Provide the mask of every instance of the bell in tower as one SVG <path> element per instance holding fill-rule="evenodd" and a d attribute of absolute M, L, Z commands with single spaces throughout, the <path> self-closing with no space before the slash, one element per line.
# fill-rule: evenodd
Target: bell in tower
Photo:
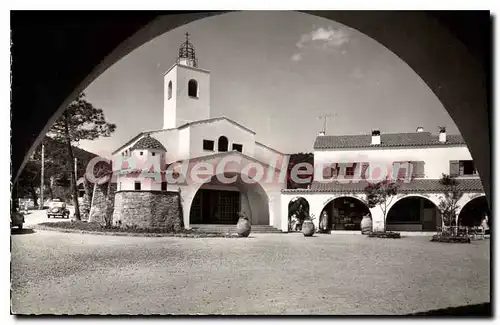
<path fill-rule="evenodd" d="M 182 43 L 179 49 L 179 54 L 177 59 L 177 63 L 183 65 L 193 67 L 197 67 L 197 60 L 196 58 L 194 46 L 189 42 L 189 33 L 186 33 L 186 39 L 184 43 Z"/>

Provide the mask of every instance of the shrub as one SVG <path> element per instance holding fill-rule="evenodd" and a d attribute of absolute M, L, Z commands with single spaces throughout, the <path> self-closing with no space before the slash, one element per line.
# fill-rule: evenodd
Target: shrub
<path fill-rule="evenodd" d="M 73 222 L 62 221 L 56 222 L 50 222 L 40 223 L 39 226 L 63 231 L 81 231 L 107 233 L 120 233 L 127 234 L 125 233 L 144 234 L 160 234 L 177 237 L 189 237 L 193 238 L 212 237 L 221 237 L 230 238 L 237 237 L 232 234 L 227 234 L 216 232 L 208 232 L 192 229 L 185 229 L 175 230 L 171 227 L 165 228 L 142 228 L 135 226 L 127 226 L 123 227 L 115 226 L 107 227 L 104 225 L 97 222 L 85 222 L 76 220 Z"/>
<path fill-rule="evenodd" d="M 370 232 L 368 235 L 368 237 L 379 238 L 389 238 L 396 239 L 401 238 L 401 237 L 400 233 L 387 231 L 385 232 Z"/>
<path fill-rule="evenodd" d="M 431 242 L 453 243 L 471 243 L 471 239 L 469 237 L 459 236 L 439 235 L 441 234 L 437 235 L 434 235 L 431 240 Z"/>

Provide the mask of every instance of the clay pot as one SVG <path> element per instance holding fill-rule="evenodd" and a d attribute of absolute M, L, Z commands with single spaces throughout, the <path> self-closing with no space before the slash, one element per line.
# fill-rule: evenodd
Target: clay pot
<path fill-rule="evenodd" d="M 306 236 L 311 236 L 313 235 L 315 231 L 315 227 L 313 222 L 310 220 L 304 220 L 303 224 L 302 225 L 302 231 L 305 237 Z"/>
<path fill-rule="evenodd" d="M 365 215 L 362 220 L 361 223 L 361 233 L 365 235 L 370 234 L 368 233 L 372 232 L 372 220 L 369 215 Z"/>
<path fill-rule="evenodd" d="M 251 226 L 250 221 L 246 218 L 239 218 L 236 228 L 237 228 L 237 232 L 240 237 L 248 237 L 251 231 Z"/>

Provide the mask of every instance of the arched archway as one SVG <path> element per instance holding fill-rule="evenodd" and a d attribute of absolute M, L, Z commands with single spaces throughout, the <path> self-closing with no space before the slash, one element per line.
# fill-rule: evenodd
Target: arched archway
<path fill-rule="evenodd" d="M 228 151 L 228 147 L 229 143 L 228 138 L 224 136 L 220 136 L 218 140 L 218 151 L 221 152 L 226 152 Z"/>
<path fill-rule="evenodd" d="M 308 201 L 303 197 L 294 197 L 289 201 L 288 206 L 288 231 L 297 231 L 301 230 L 302 223 L 305 218 L 309 217 L 310 213 L 310 206 Z"/>
<path fill-rule="evenodd" d="M 435 231 L 442 226 L 442 221 L 440 212 L 435 203 L 422 196 L 413 195 L 409 196 L 405 196 L 394 203 L 389 209 L 386 219 L 386 226 L 387 230 L 398 231 Z"/>
<path fill-rule="evenodd" d="M 463 206 L 458 215 L 458 224 L 461 226 L 466 226 L 471 227 L 476 226 L 480 226 L 484 217 L 487 216 L 488 225 L 491 229 L 491 213 L 485 196 L 481 196 L 473 199 L 468 202 Z"/>
<path fill-rule="evenodd" d="M 219 180 L 219 175 L 212 176 L 210 180 L 200 185 L 197 190 L 191 203 L 189 213 L 189 225 L 204 224 L 237 224 L 239 212 L 247 215 L 252 225 L 270 225 L 269 203 L 269 199 L 267 194 L 261 185 L 257 183 L 246 183 L 241 178 L 241 174 L 233 173 L 225 173 L 224 177 L 229 178 L 236 177 L 235 181 L 230 184 L 225 184 Z"/>
<path fill-rule="evenodd" d="M 340 196 L 342 197 L 337 197 L 328 202 L 324 207 L 319 217 L 320 219 L 320 230 L 324 231 L 337 230 L 350 230 L 361 231 L 361 221 L 364 216 L 371 213 L 368 207 L 361 199 L 350 196 Z"/>

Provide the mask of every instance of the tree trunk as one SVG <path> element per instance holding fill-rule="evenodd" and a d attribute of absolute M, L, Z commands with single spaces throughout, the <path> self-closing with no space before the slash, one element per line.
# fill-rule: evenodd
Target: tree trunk
<path fill-rule="evenodd" d="M 31 184 L 30 187 L 30 192 L 32 199 L 34 203 L 34 208 L 37 209 L 38 209 L 38 204 L 37 199 L 38 201 L 38 196 L 37 196 L 35 187 Z"/>
<path fill-rule="evenodd" d="M 54 190 L 55 176 L 50 176 L 49 183 L 49 192 L 51 200 L 55 199 L 54 198 Z"/>
<path fill-rule="evenodd" d="M 83 180 L 83 184 L 85 193 L 84 196 L 82 209 L 82 213 L 86 220 L 88 220 L 89 219 L 91 204 L 92 190 L 89 182 L 85 175 L 84 174 Z"/>
<path fill-rule="evenodd" d="M 71 172 L 71 191 L 73 199 L 74 209 L 75 209 L 74 214 L 74 218 L 77 220 L 81 220 L 78 201 L 78 192 L 77 188 L 75 170 L 73 166 L 74 158 L 74 154 L 72 148 L 70 135 L 69 128 L 67 120 L 68 120 L 67 112 L 64 113 L 65 119 L 65 131 L 66 143 L 68 151 L 69 164 Z"/>
<path fill-rule="evenodd" d="M 106 190 L 105 199 L 106 204 L 104 205 L 106 206 L 105 213 L 105 220 L 106 228 L 111 228 L 112 226 L 112 214 L 110 213 L 111 209 L 112 202 L 111 199 L 111 183 L 112 185 L 111 179 L 108 181 Z"/>

